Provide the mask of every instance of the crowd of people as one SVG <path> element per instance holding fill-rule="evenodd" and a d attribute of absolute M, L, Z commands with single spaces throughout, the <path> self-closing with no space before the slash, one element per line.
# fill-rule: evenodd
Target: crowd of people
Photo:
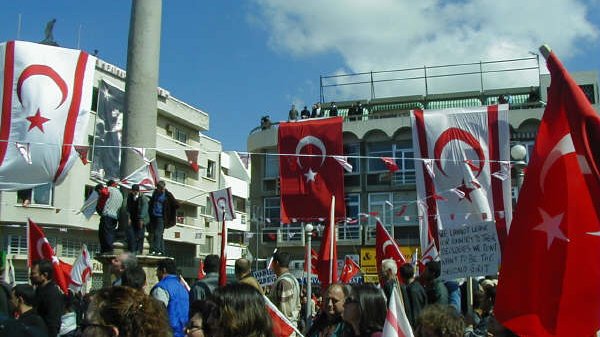
<path fill-rule="evenodd" d="M 10 289 L 7 295 L 9 306 L 0 307 L 0 336 L 88 336 L 137 336 L 144 337 L 173 336 L 177 337 L 234 336 L 274 337 L 272 317 L 268 313 L 266 296 L 291 323 L 296 330 L 292 336 L 302 333 L 308 337 L 329 337 L 380 336 L 385 324 L 389 301 L 395 290 L 400 293 L 407 318 L 416 337 L 459 337 L 515 336 L 494 320 L 493 311 L 496 282 L 492 277 L 475 284 L 472 310 L 466 309 L 466 285 L 440 280 L 440 262 L 429 262 L 423 273 L 416 278 L 412 264 L 404 264 L 399 268 L 394 260 L 384 260 L 381 264 L 380 284 L 332 284 L 310 299 L 289 268 L 291 257 L 288 252 L 277 250 L 273 256 L 272 268 L 277 278 L 271 286 L 263 288 L 252 275 L 249 260 L 242 258 L 235 261 L 235 280 L 222 287 L 218 283 L 219 255 L 207 255 L 204 260 L 205 277 L 188 287 L 178 271 L 174 259 L 168 258 L 159 259 L 155 271 L 158 282 L 148 290 L 146 275 L 135 254 L 130 252 L 121 253 L 113 259 L 110 270 L 114 279 L 111 285 L 85 295 L 74 293 L 63 294 L 54 281 L 52 261 L 44 260 L 33 262 L 30 274 L 30 284 L 19 284 Z M 306 307 L 311 307 L 312 314 L 307 316 Z"/>

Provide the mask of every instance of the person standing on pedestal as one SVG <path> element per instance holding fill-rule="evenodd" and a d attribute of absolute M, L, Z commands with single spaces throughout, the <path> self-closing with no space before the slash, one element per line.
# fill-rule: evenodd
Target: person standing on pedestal
<path fill-rule="evenodd" d="M 106 200 L 101 210 L 101 215 L 99 227 L 99 235 L 101 254 L 112 254 L 114 239 L 119 217 L 119 213 L 123 202 L 123 197 L 115 181 L 109 180 L 107 184 L 107 189 L 103 189 L 103 195 L 102 192 L 98 204 L 103 200 Z M 108 192 L 108 196 L 106 198 L 106 191 Z"/>
<path fill-rule="evenodd" d="M 167 191 L 165 187 L 166 185 L 164 181 L 159 181 L 155 190 L 152 195 L 149 206 L 150 223 L 151 230 L 153 234 L 153 239 L 151 240 L 150 255 L 165 255 L 164 246 L 163 234 L 165 228 L 169 228 L 174 226 L 176 222 L 176 211 L 179 207 L 179 204 L 171 192 Z"/>
<path fill-rule="evenodd" d="M 138 184 L 133 184 L 127 200 L 127 210 L 129 215 L 130 225 L 128 228 L 128 235 L 127 233 L 129 248 L 130 251 L 136 254 L 142 254 L 145 229 L 146 224 L 149 223 L 148 201 L 147 197 L 140 193 Z"/>

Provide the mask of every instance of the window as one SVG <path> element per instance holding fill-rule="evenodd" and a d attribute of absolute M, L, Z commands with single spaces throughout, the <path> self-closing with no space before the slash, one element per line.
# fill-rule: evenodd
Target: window
<path fill-rule="evenodd" d="M 8 254 L 27 255 L 28 253 L 27 244 L 27 240 L 25 236 L 17 235 L 8 235 L 8 243 L 7 252 Z"/>
<path fill-rule="evenodd" d="M 360 221 L 359 217 L 360 207 L 360 194 L 348 194 L 345 196 L 346 208 L 346 215 L 351 221 L 346 221 L 338 227 L 338 240 L 356 240 L 360 239 Z"/>
<path fill-rule="evenodd" d="M 234 210 L 238 212 L 245 212 L 246 210 L 246 200 L 243 198 L 233 195 L 233 200 Z"/>
<path fill-rule="evenodd" d="M 177 210 L 176 213 L 176 223 L 180 224 L 184 224 L 185 222 L 185 212 L 182 210 Z"/>
<path fill-rule="evenodd" d="M 398 185 L 407 184 L 412 184 L 416 182 L 415 171 L 415 167 L 414 154 L 411 143 L 406 145 L 407 146 L 401 147 L 398 145 L 394 144 L 393 149 L 395 161 L 399 168 L 399 171 L 395 172 L 393 178 L 393 182 Z"/>
<path fill-rule="evenodd" d="M 265 198 L 264 201 L 264 214 L 265 220 L 268 219 L 270 220 L 272 224 L 274 224 L 279 223 L 280 219 L 280 198 L 278 197 L 272 197 L 270 198 Z"/>
<path fill-rule="evenodd" d="M 372 193 L 368 195 L 369 201 L 369 214 L 379 218 L 384 226 L 391 234 L 392 230 L 391 231 L 392 224 L 391 215 L 393 210 L 392 193 Z M 374 240 L 375 238 L 376 218 L 370 217 L 367 224 L 368 228 L 366 236 L 366 240 Z"/>
<path fill-rule="evenodd" d="M 46 205 L 51 206 L 52 204 L 53 184 L 45 184 L 35 187 L 32 189 L 21 190 L 17 192 L 17 203 L 39 205 Z"/>
<path fill-rule="evenodd" d="M 380 157 L 392 157 L 392 144 L 385 142 L 383 143 L 372 143 L 368 144 L 367 148 L 368 164 L 368 172 L 383 172 L 388 170 Z"/>
<path fill-rule="evenodd" d="M 264 174 L 264 178 L 277 178 L 279 175 L 279 156 L 274 154 L 275 153 L 265 153 L 265 157 L 264 155 L 265 160 L 264 165 L 265 165 Z"/>
<path fill-rule="evenodd" d="M 216 169 L 216 162 L 208 159 L 207 164 L 206 177 L 208 178 L 215 179 Z"/>
<path fill-rule="evenodd" d="M 188 138 L 188 137 L 187 133 L 177 128 L 176 127 L 173 133 L 173 138 L 178 141 L 187 144 Z"/>
<path fill-rule="evenodd" d="M 212 199 L 209 197 L 207 197 L 206 200 L 206 205 L 204 210 L 206 215 L 213 216 L 213 212 L 214 208 L 213 206 Z"/>
<path fill-rule="evenodd" d="M 172 172 L 171 173 L 171 180 L 184 184 L 186 183 L 186 181 L 187 175 L 185 171 L 181 170 L 176 167 L 174 171 Z"/>
<path fill-rule="evenodd" d="M 344 155 L 348 156 L 347 162 L 350 164 L 353 166 L 352 172 L 345 172 L 345 174 L 359 174 L 360 172 L 360 144 L 358 143 L 355 143 L 351 144 L 345 144 L 344 147 Z"/>
<path fill-rule="evenodd" d="M 82 248 L 82 242 L 77 240 L 63 239 L 62 240 L 62 245 L 61 254 L 63 257 L 67 257 L 76 258 L 80 255 Z"/>

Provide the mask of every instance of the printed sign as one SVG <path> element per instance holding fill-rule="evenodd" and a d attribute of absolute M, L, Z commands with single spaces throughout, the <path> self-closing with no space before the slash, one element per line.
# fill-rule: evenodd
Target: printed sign
<path fill-rule="evenodd" d="M 449 280 L 464 277 L 473 276 L 492 275 L 497 273 L 500 260 L 500 247 L 494 222 L 479 223 L 444 229 L 439 231 L 440 252 L 442 268 L 442 279 Z"/>
<path fill-rule="evenodd" d="M 277 277 L 271 269 L 263 269 L 256 271 L 252 272 L 252 276 L 254 276 L 257 280 L 261 286 L 263 286 L 272 285 L 275 281 Z"/>

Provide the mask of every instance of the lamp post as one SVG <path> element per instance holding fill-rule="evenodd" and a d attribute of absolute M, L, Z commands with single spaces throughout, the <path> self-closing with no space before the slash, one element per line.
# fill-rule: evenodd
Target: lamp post
<path fill-rule="evenodd" d="M 312 232 L 314 228 L 312 224 L 308 222 L 304 228 L 307 236 L 306 257 L 307 283 L 307 287 L 306 320 L 306 325 L 310 327 L 312 314 L 311 310 L 312 294 L 312 277 L 311 273 L 312 267 L 312 253 L 311 255 L 312 247 Z"/>
<path fill-rule="evenodd" d="M 517 145 L 512 146 L 510 152 L 511 157 L 514 161 L 514 167 L 516 171 L 517 185 L 517 201 L 518 199 L 523 182 L 524 178 L 524 170 L 527 164 L 524 160 L 526 158 L 527 152 L 526 147 L 520 144 L 515 144 Z"/>

